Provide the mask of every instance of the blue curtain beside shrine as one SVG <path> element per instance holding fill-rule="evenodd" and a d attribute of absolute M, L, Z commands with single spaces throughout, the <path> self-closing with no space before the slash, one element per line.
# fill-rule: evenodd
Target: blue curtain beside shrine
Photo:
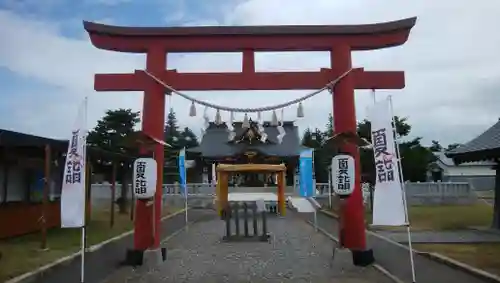
<path fill-rule="evenodd" d="M 302 197 L 310 197 L 314 196 L 313 179 L 313 149 L 308 149 L 301 152 L 299 159 L 299 195 Z"/>

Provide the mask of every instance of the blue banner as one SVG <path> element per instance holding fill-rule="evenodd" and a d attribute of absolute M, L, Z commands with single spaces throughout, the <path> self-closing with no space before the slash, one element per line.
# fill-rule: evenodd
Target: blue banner
<path fill-rule="evenodd" d="M 313 155 L 314 149 L 307 149 L 302 151 L 300 155 L 299 162 L 299 195 L 302 197 L 314 197 L 313 172 Z"/>
<path fill-rule="evenodd" d="M 186 181 L 187 183 L 186 177 L 185 158 L 185 149 L 183 148 L 179 153 L 178 161 L 179 173 L 181 189 L 181 194 L 185 196 L 187 195 L 186 188 Z"/>

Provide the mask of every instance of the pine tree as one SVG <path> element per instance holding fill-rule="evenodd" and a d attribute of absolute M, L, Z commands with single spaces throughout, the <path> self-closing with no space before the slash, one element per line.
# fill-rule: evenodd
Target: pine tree
<path fill-rule="evenodd" d="M 178 167 L 177 160 L 182 141 L 175 112 L 171 108 L 168 113 L 164 131 L 164 141 L 172 147 L 165 147 L 164 164 L 165 162 L 164 171 L 164 183 L 172 183 L 178 180 Z"/>
<path fill-rule="evenodd" d="M 187 127 L 185 127 L 183 131 L 183 132 L 180 133 L 182 146 L 188 148 L 190 148 L 198 146 L 199 144 L 197 137 L 191 129 Z"/>
<path fill-rule="evenodd" d="M 317 128 L 313 131 L 309 128 L 307 128 L 303 135 L 302 141 L 302 145 L 310 148 L 314 149 L 314 167 L 316 182 L 328 182 L 327 167 L 328 165 L 325 166 L 325 159 L 322 153 L 324 148 L 322 147 L 323 143 L 324 133 Z"/>
<path fill-rule="evenodd" d="M 136 112 L 131 109 L 118 109 L 116 110 L 107 110 L 104 116 L 97 122 L 97 126 L 89 132 L 87 140 L 88 145 L 94 147 L 107 151 L 133 156 L 137 154 L 138 150 L 130 143 L 133 138 L 135 133 L 134 129 L 140 121 L 140 113 Z M 111 182 L 111 168 L 110 164 L 114 161 L 113 158 L 107 158 L 104 156 L 96 160 L 92 160 L 93 170 L 100 173 L 104 174 L 104 179 Z M 129 164 L 121 164 L 118 168 L 116 179 L 122 184 L 126 184 L 132 176 L 130 171 Z M 127 213 L 127 200 L 128 190 L 121 190 L 119 206 L 120 213 Z"/>
<path fill-rule="evenodd" d="M 176 118 L 176 113 L 172 110 L 174 109 L 170 109 L 169 114 L 168 112 L 167 120 L 165 124 L 164 137 L 165 135 L 165 142 L 166 142 L 171 145 L 175 148 L 178 147 L 181 136 L 179 131 L 178 122 Z"/>
<path fill-rule="evenodd" d="M 165 124 L 165 140 L 171 147 L 165 149 L 165 159 L 164 182 L 169 183 L 173 182 L 178 181 L 178 159 L 179 151 L 183 148 L 189 148 L 194 147 L 199 145 L 197 137 L 192 130 L 186 127 L 181 131 L 179 128 L 178 123 L 175 112 L 171 108 L 167 116 L 167 120 Z"/>
<path fill-rule="evenodd" d="M 334 123 L 332 113 L 329 113 L 328 117 L 328 121 L 326 125 L 326 129 L 324 134 L 328 139 L 328 137 L 332 137 L 334 133 L 333 129 L 334 127 Z"/>

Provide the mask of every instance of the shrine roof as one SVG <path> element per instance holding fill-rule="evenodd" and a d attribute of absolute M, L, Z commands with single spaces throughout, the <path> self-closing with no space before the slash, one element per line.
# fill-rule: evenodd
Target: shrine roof
<path fill-rule="evenodd" d="M 465 144 L 445 153 L 446 156 L 453 159 L 456 164 L 468 162 L 491 160 L 500 160 L 500 118 L 496 123 L 480 135 Z"/>
<path fill-rule="evenodd" d="M 49 145 L 54 148 L 63 149 L 67 149 L 68 144 L 68 140 L 62 140 L 43 137 L 30 134 L 23 133 L 9 130 L 0 129 L 0 146 L 9 147 L 44 147 L 45 145 Z"/>
<path fill-rule="evenodd" d="M 50 146 L 52 151 L 56 151 L 65 153 L 68 150 L 69 140 L 55 139 L 23 133 L 4 129 L 0 129 L 0 147 L 11 148 L 39 148 L 41 149 L 48 145 Z M 87 146 L 90 157 L 95 158 L 115 158 L 118 160 L 127 160 L 134 159 L 137 157 L 122 154 L 105 150 L 95 147 Z"/>
<path fill-rule="evenodd" d="M 278 156 L 283 157 L 294 156 L 298 156 L 304 148 L 300 142 L 298 127 L 293 124 L 295 122 L 285 121 L 283 126 L 286 132 L 281 144 L 277 140 L 278 131 L 276 127 L 269 125 L 269 122 L 264 122 L 264 130 L 268 136 L 268 143 L 264 143 L 257 141 L 251 144 L 247 143 L 233 143 L 228 140 L 228 132 L 226 123 L 218 125 L 211 123 L 205 133 L 198 147 L 187 149 L 187 152 L 198 153 L 205 157 L 211 158 L 235 156 L 245 152 L 254 150 L 268 156 Z M 241 122 L 233 123 L 236 135 L 240 135 L 244 130 L 241 126 Z"/>

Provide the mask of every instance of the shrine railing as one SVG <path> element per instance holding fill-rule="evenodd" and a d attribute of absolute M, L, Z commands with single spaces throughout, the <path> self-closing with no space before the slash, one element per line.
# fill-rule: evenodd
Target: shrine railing
<path fill-rule="evenodd" d="M 215 195 L 215 185 L 207 183 L 188 183 L 186 187 L 188 195 Z M 276 186 L 260 187 L 237 187 L 229 186 L 229 192 L 275 192 L 277 187 Z M 163 195 L 174 195 L 181 194 L 181 188 L 180 184 L 163 184 Z M 329 189 L 328 190 L 329 183 L 316 183 L 316 189 L 317 195 L 323 195 L 327 196 Z M 285 190 L 285 194 L 289 195 L 293 195 L 296 189 L 292 186 L 287 186 Z"/>

